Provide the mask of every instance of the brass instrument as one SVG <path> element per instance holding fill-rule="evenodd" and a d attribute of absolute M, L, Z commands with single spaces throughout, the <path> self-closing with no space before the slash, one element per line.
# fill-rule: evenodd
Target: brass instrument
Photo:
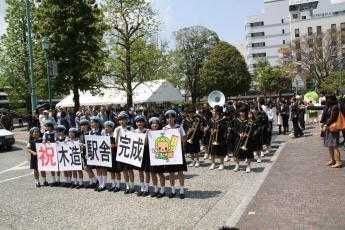
<path fill-rule="evenodd" d="M 201 120 L 202 119 L 197 116 L 195 116 L 196 122 L 194 121 L 191 130 L 192 128 L 193 132 L 189 139 L 188 138 L 187 143 L 192 144 L 193 144 L 193 140 L 198 129 L 201 121 Z"/>
<path fill-rule="evenodd" d="M 246 138 L 245 140 L 240 138 L 237 145 L 236 146 L 236 147 L 233 154 L 236 158 L 240 150 L 246 151 L 247 149 L 247 145 L 250 135 L 252 131 L 253 125 L 252 121 L 251 124 L 250 122 L 248 126 L 247 124 L 244 134 L 246 134 Z"/>
<path fill-rule="evenodd" d="M 225 97 L 223 93 L 219 91 L 212 91 L 208 96 L 208 103 L 213 109 L 216 105 L 223 106 L 224 106 L 225 102 Z M 210 142 L 212 139 L 212 145 L 216 145 L 216 146 L 220 145 L 218 138 L 219 128 L 220 122 L 224 119 L 220 119 L 216 121 L 215 122 L 215 126 L 216 128 L 212 130 L 213 132 L 211 133 Z M 215 138 L 214 136 L 215 134 Z"/>
<path fill-rule="evenodd" d="M 253 125 L 253 124 L 251 121 L 248 126 L 247 125 L 247 129 L 249 126 L 249 131 L 247 132 L 246 133 L 247 136 L 245 141 L 243 145 L 242 144 L 241 148 L 243 151 L 247 151 L 248 150 L 247 147 L 248 141 L 252 131 Z"/>

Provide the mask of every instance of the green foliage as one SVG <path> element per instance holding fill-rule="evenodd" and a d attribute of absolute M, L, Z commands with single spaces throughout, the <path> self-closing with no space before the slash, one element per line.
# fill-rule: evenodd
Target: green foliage
<path fill-rule="evenodd" d="M 111 75 L 115 76 L 116 84 L 127 93 L 127 105 L 130 106 L 133 104 L 133 90 L 136 86 L 144 81 L 150 80 L 155 78 L 155 73 L 160 70 L 162 58 L 162 47 L 158 45 L 156 41 L 151 41 L 155 38 L 158 28 L 158 21 L 156 18 L 156 13 L 153 9 L 150 2 L 143 0 L 107 0 L 104 7 L 106 18 L 106 22 L 109 27 L 108 36 L 110 41 L 109 44 L 111 53 L 108 67 Z M 136 85 L 133 85 L 135 81 Z"/>
<path fill-rule="evenodd" d="M 345 73 L 342 71 L 336 71 L 338 72 L 333 72 L 321 82 L 320 89 L 320 91 L 326 94 L 333 94 L 337 92 L 337 90 L 345 88 Z"/>
<path fill-rule="evenodd" d="M 281 68 L 277 67 L 273 67 L 268 64 L 270 63 L 259 61 L 258 66 L 255 71 L 255 80 L 258 85 L 259 89 L 260 90 L 264 93 L 269 93 L 267 94 L 275 93 L 279 93 L 280 90 L 286 89 L 291 85 L 291 81 L 290 78 L 286 77 L 285 73 Z"/>
<path fill-rule="evenodd" d="M 37 12 L 37 28 L 41 36 L 48 36 L 50 42 L 49 55 L 50 59 L 58 61 L 58 76 L 55 80 L 55 91 L 64 94 L 68 94 L 71 89 L 74 95 L 75 108 L 79 109 L 79 90 L 96 90 L 103 85 L 101 80 L 105 72 L 105 61 L 106 54 L 103 49 L 104 47 L 103 37 L 106 26 L 103 21 L 103 13 L 94 1 L 84 0 L 63 1 L 45 0 L 40 5 Z"/>
<path fill-rule="evenodd" d="M 177 56 L 179 61 L 178 66 L 184 74 L 185 78 L 185 89 L 191 96 L 193 105 L 195 105 L 197 98 L 203 96 L 201 89 L 200 80 L 200 69 L 202 68 L 203 62 L 209 54 L 211 50 L 219 41 L 218 35 L 214 32 L 204 27 L 200 26 L 193 26 L 178 30 L 175 34 Z"/>
<path fill-rule="evenodd" d="M 246 92 L 249 88 L 251 82 L 251 78 L 250 74 L 247 69 L 246 63 L 242 56 L 236 48 L 231 45 L 227 43 L 222 41 L 217 44 L 211 51 L 210 55 L 205 59 L 201 73 L 201 82 L 203 89 L 204 94 L 207 94 L 214 90 L 222 91 L 226 95 L 237 95 Z"/>

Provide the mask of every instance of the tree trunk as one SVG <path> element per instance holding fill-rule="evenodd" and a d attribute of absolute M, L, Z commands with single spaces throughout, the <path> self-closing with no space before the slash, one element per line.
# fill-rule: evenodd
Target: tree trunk
<path fill-rule="evenodd" d="M 125 59 L 126 65 L 126 86 L 127 106 L 128 108 L 133 106 L 133 98 L 132 81 L 131 64 L 131 56 L 130 51 L 131 53 L 130 47 L 131 46 L 127 45 L 126 52 L 126 61 Z M 129 44 L 129 43 L 130 42 L 126 43 Z"/>
<path fill-rule="evenodd" d="M 78 111 L 80 107 L 79 88 L 77 84 L 77 82 L 76 84 L 74 80 L 73 89 L 73 98 L 75 111 Z"/>

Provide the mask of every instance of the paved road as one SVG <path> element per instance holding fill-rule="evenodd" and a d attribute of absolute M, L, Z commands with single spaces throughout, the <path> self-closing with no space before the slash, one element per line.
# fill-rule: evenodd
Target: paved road
<path fill-rule="evenodd" d="M 0 229 L 96 229 L 185 229 L 216 229 L 226 224 L 236 224 L 247 204 L 255 194 L 268 172 L 277 157 L 276 150 L 286 142 L 288 136 L 279 136 L 273 143 L 273 149 L 261 164 L 253 163 L 253 173 L 246 174 L 243 170 L 237 173 L 233 172 L 234 162 L 228 162 L 224 171 L 208 171 L 209 162 L 204 162 L 200 168 L 192 168 L 186 174 L 187 197 L 183 201 L 177 198 L 173 199 L 140 198 L 135 195 L 125 195 L 121 192 L 116 194 L 107 192 L 98 193 L 91 190 L 76 190 L 64 188 L 53 188 L 47 187 L 35 188 L 33 179 L 28 168 L 28 162 L 23 150 L 18 148 L 10 152 L 0 152 Z"/>
<path fill-rule="evenodd" d="M 324 165 L 329 161 L 328 149 L 323 147 L 322 142 L 319 136 L 320 129 L 309 129 L 306 137 L 291 140 L 288 147 L 284 148 L 265 181 L 256 195 L 247 208 L 238 225 L 239 229 L 311 229 L 315 230 L 322 229 L 345 229 L 345 176 L 344 169 L 333 169 Z"/>

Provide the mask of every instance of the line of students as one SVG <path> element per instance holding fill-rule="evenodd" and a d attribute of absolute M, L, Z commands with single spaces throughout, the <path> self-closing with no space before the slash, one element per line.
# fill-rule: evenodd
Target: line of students
<path fill-rule="evenodd" d="M 115 124 L 110 121 L 105 122 L 102 130 L 102 125 L 100 119 L 96 116 L 90 118 L 90 121 L 85 119 L 80 121 L 80 133 L 78 136 L 78 130 L 74 128 L 68 129 L 68 136 L 66 137 L 66 130 L 64 126 L 60 125 L 54 131 L 54 125 L 49 121 L 45 123 L 45 131 L 41 139 L 39 129 L 35 127 L 30 130 L 30 136 L 28 146 L 28 152 L 31 157 L 30 168 L 34 170 L 34 175 L 37 187 L 41 186 L 39 178 L 36 149 L 36 143 L 53 143 L 57 141 L 61 142 L 70 140 L 74 141 L 79 140 L 81 144 L 83 163 L 83 171 L 66 171 L 63 173 L 65 181 L 61 182 L 61 172 L 50 172 L 52 181 L 49 185 L 46 178 L 46 172 L 41 172 L 42 181 L 44 186 L 56 186 L 69 187 L 78 189 L 83 188 L 92 188 L 99 192 L 106 190 L 107 178 L 108 171 L 111 176 L 111 185 L 108 192 L 118 192 L 121 190 L 120 185 L 123 176 L 125 184 L 125 194 L 130 194 L 135 193 L 134 180 L 134 172 L 138 170 L 140 188 L 137 192 L 137 196 L 148 196 L 160 198 L 167 196 L 171 198 L 175 197 L 177 193 L 175 188 L 176 172 L 179 183 L 179 198 L 185 199 L 184 176 L 183 172 L 187 170 L 186 160 L 183 153 L 183 164 L 179 165 L 155 166 L 150 166 L 150 161 L 147 140 L 145 146 L 142 165 L 140 168 L 116 161 L 116 150 L 117 144 L 121 131 L 128 130 L 146 134 L 148 130 L 159 130 L 161 126 L 159 118 L 153 117 L 149 119 L 149 129 L 145 128 L 146 118 L 141 115 L 135 116 L 136 129 L 128 125 L 128 114 L 123 110 L 118 116 L 119 126 L 115 128 Z M 85 135 L 99 135 L 110 136 L 113 162 L 111 168 L 88 165 L 86 159 Z M 165 115 L 168 124 L 161 129 L 179 129 L 182 142 L 185 142 L 185 132 L 182 126 L 176 123 L 177 113 L 173 110 L 168 110 Z M 171 192 L 166 194 L 165 172 L 169 174 L 170 188 Z M 89 183 L 84 183 L 83 174 L 84 170 L 89 178 Z M 151 180 L 153 189 L 149 193 L 149 187 Z"/>

